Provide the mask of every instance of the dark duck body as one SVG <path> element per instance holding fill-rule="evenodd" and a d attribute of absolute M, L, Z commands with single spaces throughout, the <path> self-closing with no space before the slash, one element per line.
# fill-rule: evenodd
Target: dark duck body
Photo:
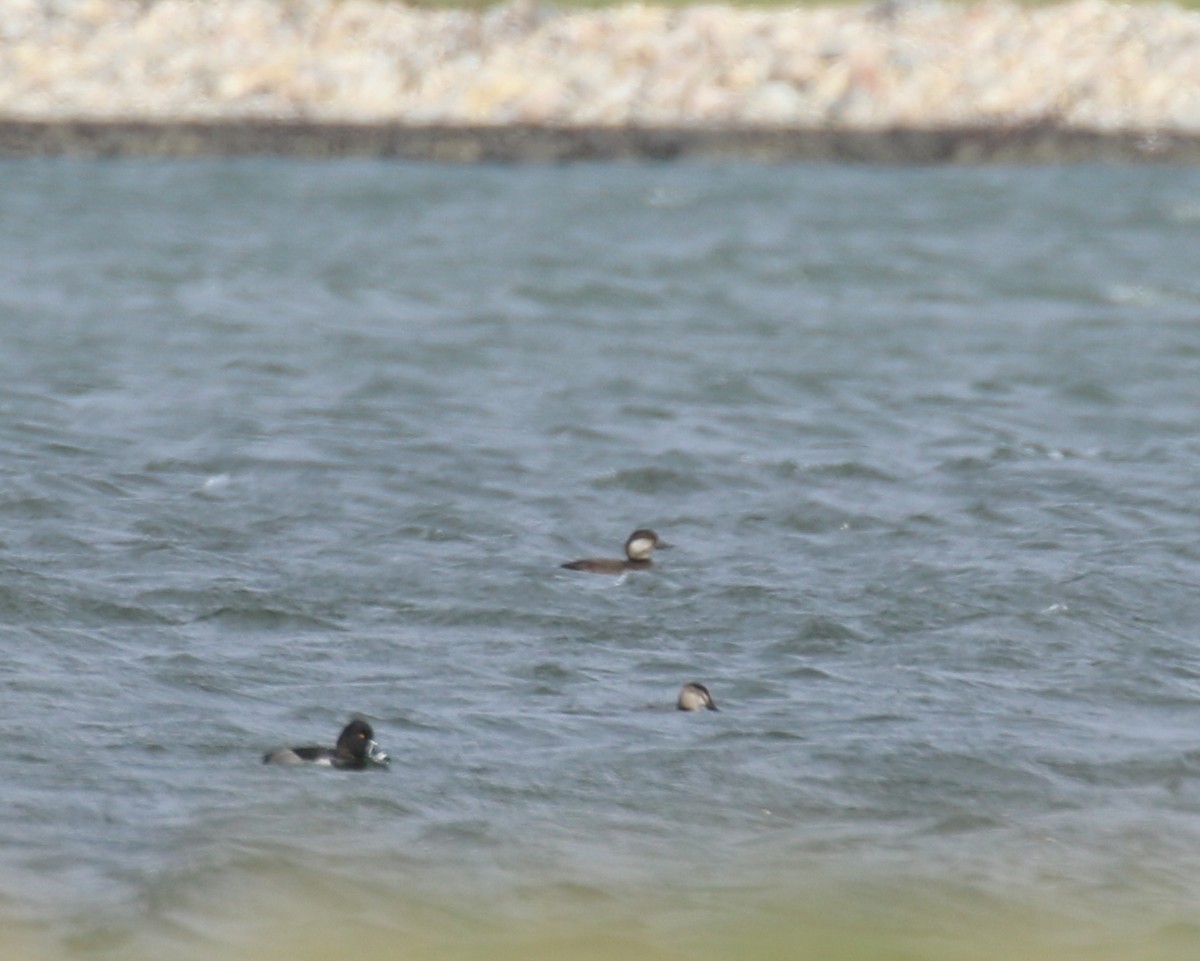
<path fill-rule="evenodd" d="M 307 746 L 275 749 L 263 755 L 263 763 L 288 765 L 309 764 L 328 766 L 345 770 L 361 770 L 371 766 L 386 766 L 389 762 L 388 756 L 380 750 L 374 739 L 373 728 L 365 721 L 355 718 L 342 730 L 335 747 Z"/>
<path fill-rule="evenodd" d="M 650 568 L 654 565 L 649 555 L 656 549 L 665 549 L 673 546 L 661 540 L 654 531 L 647 529 L 638 529 L 631 534 L 625 544 L 626 559 L 602 558 L 586 558 L 562 564 L 562 568 L 593 573 L 618 575 L 630 570 L 638 570 Z"/>

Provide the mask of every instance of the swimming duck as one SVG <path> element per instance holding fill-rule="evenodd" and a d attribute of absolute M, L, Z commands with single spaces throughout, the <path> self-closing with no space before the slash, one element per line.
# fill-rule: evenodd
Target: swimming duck
<path fill-rule="evenodd" d="M 654 531 L 647 529 L 638 529 L 631 534 L 625 543 L 626 559 L 591 558 L 578 560 L 562 564 L 563 568 L 594 573 L 611 574 L 621 574 L 628 570 L 637 570 L 649 568 L 653 563 L 649 556 L 655 548 L 666 549 L 673 546 L 661 540 Z"/>
<path fill-rule="evenodd" d="M 707 688 L 702 684 L 693 682 L 684 684 L 680 690 L 677 702 L 677 710 L 688 711 L 697 711 L 705 709 L 715 711 L 719 710 Z"/>
<path fill-rule="evenodd" d="M 379 751 L 371 725 L 360 719 L 354 719 L 342 729 L 335 748 L 312 746 L 274 749 L 263 756 L 263 763 L 284 765 L 310 763 L 347 770 L 361 770 L 371 765 L 386 766 L 389 762 L 388 755 Z"/>

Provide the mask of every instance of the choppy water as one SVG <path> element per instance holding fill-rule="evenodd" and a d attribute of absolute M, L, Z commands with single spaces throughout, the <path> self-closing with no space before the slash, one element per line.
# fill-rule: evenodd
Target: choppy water
<path fill-rule="evenodd" d="M 1200 945 L 1200 171 L 1150 168 L 960 169 L 625 165 L 503 169 L 274 161 L 159 163 L 30 162 L 0 165 L 0 940 L 33 958 L 322 957 L 479 957 L 1195 957 Z M 352 713 L 371 719 L 394 767 L 367 775 L 262 767 L 263 750 L 332 739 Z M 676 544 L 653 571 L 611 580 L 559 570 L 562 560 L 617 552 L 627 532 L 646 524 Z M 670 710 L 680 682 L 705 680 L 723 710 L 700 716 Z"/>

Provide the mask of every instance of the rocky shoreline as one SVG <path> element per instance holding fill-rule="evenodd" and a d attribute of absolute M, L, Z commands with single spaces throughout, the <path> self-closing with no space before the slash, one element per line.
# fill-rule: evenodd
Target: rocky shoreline
<path fill-rule="evenodd" d="M 206 122 L 142 121 L 0 121 L 0 157 L 111 157 L 292 156 L 313 159 L 360 157 L 446 163 L 541 163 L 618 160 L 742 160 L 765 163 L 812 162 L 896 164 L 1063 163 L 1120 163 L 1143 162 L 1200 165 L 1200 135 L 1080 131 L 1051 126 L 863 130 L 750 128 L 640 127 L 552 127 L 528 125 L 458 126 L 235 120 Z"/>
<path fill-rule="evenodd" d="M 1136 160 L 1195 163 L 1200 159 L 1200 13 L 1167 4 L 1125 5 L 1086 0 L 1030 9 L 996 1 L 968 6 L 925 0 L 882 0 L 868 5 L 793 9 L 628 6 L 568 11 L 528 0 L 476 11 L 423 9 L 385 0 L 6 0 L 0 11 L 0 156 L 249 154 L 350 155 L 457 161 L 489 161 L 709 157 L 917 162 Z"/>

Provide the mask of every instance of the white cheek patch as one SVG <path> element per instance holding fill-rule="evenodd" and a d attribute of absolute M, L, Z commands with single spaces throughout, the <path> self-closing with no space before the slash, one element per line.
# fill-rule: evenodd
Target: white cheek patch
<path fill-rule="evenodd" d="M 628 551 L 632 556 L 639 557 L 649 554 L 654 548 L 654 541 L 647 538 L 639 538 L 630 542 Z"/>

